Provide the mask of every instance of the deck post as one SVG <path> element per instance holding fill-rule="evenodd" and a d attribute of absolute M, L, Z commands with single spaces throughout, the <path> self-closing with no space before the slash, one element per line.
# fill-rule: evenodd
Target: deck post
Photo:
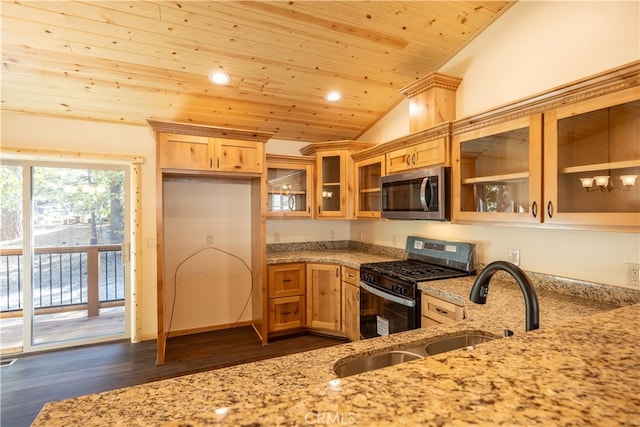
<path fill-rule="evenodd" d="M 89 247 L 87 250 L 87 308 L 89 317 L 99 316 L 99 254 L 98 247 Z"/>

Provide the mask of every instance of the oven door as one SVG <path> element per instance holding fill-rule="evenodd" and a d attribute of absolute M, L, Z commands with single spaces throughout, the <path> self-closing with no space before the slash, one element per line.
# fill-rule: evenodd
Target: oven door
<path fill-rule="evenodd" d="M 420 307 L 420 303 L 419 299 L 411 299 L 394 295 L 384 290 L 361 281 L 360 284 L 360 330 L 361 338 L 366 339 L 419 328 Z"/>

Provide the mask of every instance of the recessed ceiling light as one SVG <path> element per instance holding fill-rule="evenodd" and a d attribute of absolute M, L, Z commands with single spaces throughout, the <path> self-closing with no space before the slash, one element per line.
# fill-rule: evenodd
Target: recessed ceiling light
<path fill-rule="evenodd" d="M 333 92 L 329 92 L 326 96 L 326 99 L 331 102 L 335 102 L 341 99 L 341 93 L 336 91 L 331 91 Z"/>
<path fill-rule="evenodd" d="M 215 72 L 211 72 L 209 75 L 209 79 L 213 84 L 220 85 L 225 85 L 229 84 L 231 80 L 230 76 L 226 73 L 221 71 L 217 71 Z"/>

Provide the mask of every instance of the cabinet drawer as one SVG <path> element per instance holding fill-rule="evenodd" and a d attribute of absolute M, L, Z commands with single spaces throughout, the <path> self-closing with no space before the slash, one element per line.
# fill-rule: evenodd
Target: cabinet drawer
<path fill-rule="evenodd" d="M 463 320 L 464 316 L 464 307 L 458 305 L 448 301 L 428 295 L 423 295 L 421 306 L 422 310 L 422 316 L 431 319 L 440 324 L 448 324 L 457 322 Z"/>
<path fill-rule="evenodd" d="M 355 269 L 348 267 L 343 266 L 342 269 L 342 279 L 343 281 L 353 285 L 359 286 L 359 271 Z"/>
<path fill-rule="evenodd" d="M 272 298 L 299 295 L 303 295 L 305 292 L 305 264 L 301 263 L 291 264 L 273 265 L 269 266 L 269 297 Z"/>
<path fill-rule="evenodd" d="M 274 298 L 269 300 L 269 332 L 274 332 L 303 327 L 305 323 L 304 316 L 305 309 L 304 304 L 305 299 L 304 295 L 299 295 L 290 297 Z"/>

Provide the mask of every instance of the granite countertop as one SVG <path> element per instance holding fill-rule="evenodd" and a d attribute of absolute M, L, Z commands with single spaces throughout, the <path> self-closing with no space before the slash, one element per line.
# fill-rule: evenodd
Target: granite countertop
<path fill-rule="evenodd" d="M 33 426 L 100 425 L 154 426 L 265 425 L 345 424 L 369 426 L 406 425 L 587 425 L 591 424 L 640 425 L 640 306 L 635 292 L 635 302 L 583 298 L 556 292 L 552 286 L 536 286 L 540 308 L 540 330 L 524 332 L 524 306 L 522 294 L 517 284 L 508 278 L 496 277 L 491 281 L 486 305 L 473 304 L 467 300 L 473 277 L 422 283 L 420 287 L 424 292 L 464 304 L 467 318 L 453 325 L 442 325 L 231 367 L 46 404 Z M 516 335 L 480 344 L 472 350 L 463 349 L 337 380 L 333 367 L 338 362 L 407 345 L 425 344 L 442 336 L 474 331 L 501 337 L 505 328 L 513 330 Z M 270 262 L 336 262 L 357 268 L 356 262 L 369 262 L 370 256 L 339 251 L 334 254 L 282 254 L 270 258 Z"/>

